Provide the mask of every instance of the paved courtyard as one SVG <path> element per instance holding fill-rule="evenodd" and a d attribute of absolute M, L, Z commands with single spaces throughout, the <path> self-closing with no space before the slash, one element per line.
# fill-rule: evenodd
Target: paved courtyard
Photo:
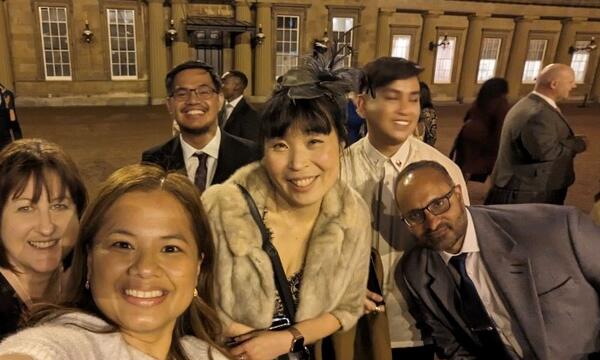
<path fill-rule="evenodd" d="M 107 177 L 114 170 L 124 165 L 139 162 L 142 150 L 165 141 L 170 137 L 170 120 L 164 106 L 146 107 L 80 107 L 58 108 L 19 108 L 18 113 L 24 135 L 28 137 L 42 137 L 60 144 L 77 161 L 92 195 L 96 192 L 98 183 Z M 576 134 L 587 134 L 589 141 L 589 150 L 576 158 L 576 183 L 570 188 L 566 203 L 587 211 L 591 209 L 593 196 L 600 188 L 600 117 L 600 105 L 594 104 L 582 109 L 575 104 L 567 104 L 562 107 Z M 437 147 L 447 155 L 467 109 L 467 105 L 448 105 L 438 107 L 439 117 L 439 130 Z M 468 184 L 473 204 L 481 203 L 485 194 L 487 184 Z"/>

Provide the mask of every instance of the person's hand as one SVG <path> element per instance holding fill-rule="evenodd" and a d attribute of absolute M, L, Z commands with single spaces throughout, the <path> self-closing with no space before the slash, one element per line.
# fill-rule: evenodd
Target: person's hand
<path fill-rule="evenodd" d="M 383 301 L 383 297 L 380 295 L 376 293 L 375 293 L 368 290 L 363 304 L 364 314 L 368 314 L 372 312 L 384 312 L 385 310 L 385 306 L 383 305 L 379 305 L 379 306 L 375 303 Z"/>
<path fill-rule="evenodd" d="M 271 360 L 276 358 L 281 355 L 288 353 L 290 349 L 293 336 L 289 331 L 283 330 L 281 331 L 265 331 L 253 334 L 249 334 L 250 339 L 235 347 L 230 350 L 231 355 L 236 359 L 241 360 Z M 243 335 L 235 339 L 242 341 L 244 340 Z"/>

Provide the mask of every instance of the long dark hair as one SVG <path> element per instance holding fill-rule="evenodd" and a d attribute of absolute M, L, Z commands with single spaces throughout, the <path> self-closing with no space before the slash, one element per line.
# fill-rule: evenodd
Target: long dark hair
<path fill-rule="evenodd" d="M 491 106 L 495 100 L 502 97 L 507 95 L 509 90 L 508 86 L 508 82 L 502 78 L 497 77 L 495 78 L 491 78 L 484 82 L 480 89 L 476 99 L 475 104 L 480 110 L 484 112 L 488 112 Z"/>
<path fill-rule="evenodd" d="M 432 101 L 431 93 L 429 88 L 427 84 L 421 81 L 419 82 L 420 88 L 420 103 L 421 109 L 430 108 L 434 108 Z"/>
<path fill-rule="evenodd" d="M 206 342 L 213 347 L 222 351 L 216 340 L 221 337 L 222 329 L 215 310 L 213 279 L 215 264 L 215 250 L 207 217 L 200 201 L 200 194 L 195 186 L 183 175 L 176 173 L 168 173 L 158 167 L 150 165 L 130 165 L 116 171 L 102 184 L 97 196 L 84 214 L 81 223 L 79 241 L 76 247 L 73 262 L 74 283 L 77 287 L 61 306 L 45 306 L 35 309 L 29 320 L 30 323 L 48 322 L 65 314 L 75 312 L 85 312 L 101 318 L 112 326 L 101 331 L 86 328 L 86 330 L 97 332 L 109 332 L 118 331 L 116 324 L 106 317 L 97 307 L 90 291 L 84 288 L 88 274 L 87 267 L 87 257 L 91 250 L 95 238 L 102 225 L 111 206 L 125 194 L 135 191 L 148 191 L 159 190 L 169 193 L 182 205 L 192 220 L 192 228 L 199 253 L 204 255 L 197 284 L 198 296 L 194 297 L 188 309 L 177 318 L 168 355 L 170 359 L 189 360 L 179 340 L 186 335 L 192 335 Z"/>

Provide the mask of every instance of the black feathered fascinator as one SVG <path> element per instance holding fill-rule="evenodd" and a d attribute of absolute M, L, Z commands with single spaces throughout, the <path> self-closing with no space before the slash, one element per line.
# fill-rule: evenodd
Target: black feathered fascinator
<path fill-rule="evenodd" d="M 359 70 L 351 68 L 347 68 L 343 66 L 344 59 L 351 54 L 351 48 L 347 46 L 338 47 L 335 43 L 334 46 L 324 53 L 318 53 L 312 56 L 303 58 L 303 65 L 292 69 L 287 72 L 279 78 L 275 90 L 277 92 L 285 92 L 292 101 L 299 99 L 314 99 L 322 96 L 326 96 L 344 105 L 346 101 L 345 95 L 351 91 L 355 91 L 360 72 Z"/>

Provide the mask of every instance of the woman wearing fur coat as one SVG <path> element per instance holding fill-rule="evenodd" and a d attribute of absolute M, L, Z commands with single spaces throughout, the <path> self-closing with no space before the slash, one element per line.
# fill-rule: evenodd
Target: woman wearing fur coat
<path fill-rule="evenodd" d="M 336 78 L 336 74 L 316 65 L 311 68 L 292 70 L 283 76 L 271 99 L 264 106 L 261 128 L 263 156 L 262 160 L 242 168 L 223 184 L 210 187 L 202 198 L 215 234 L 217 255 L 216 284 L 217 308 L 227 336 L 247 340 L 231 348 L 231 354 L 238 359 L 259 360 L 285 356 L 300 343 L 310 345 L 337 331 L 351 329 L 362 314 L 366 288 L 370 247 L 369 237 L 370 219 L 367 207 L 358 194 L 339 180 L 340 158 L 345 136 L 345 94 L 349 89 L 348 84 Z M 261 233 L 250 212 L 238 184 L 243 186 L 254 200 L 280 259 L 296 309 L 293 326 L 283 330 L 255 331 L 269 328 L 284 311 L 275 283 L 273 265 L 267 253 L 263 251 Z M 253 336 L 242 336 L 251 332 Z"/>

